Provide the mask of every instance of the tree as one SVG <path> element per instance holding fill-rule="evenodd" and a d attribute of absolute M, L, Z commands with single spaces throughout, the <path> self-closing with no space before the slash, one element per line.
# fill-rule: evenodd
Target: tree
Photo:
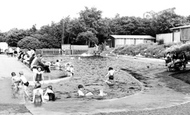
<path fill-rule="evenodd" d="M 171 32 L 170 29 L 171 28 L 183 25 L 185 21 L 185 18 L 182 16 L 176 14 L 174 10 L 176 9 L 174 8 L 171 8 L 164 10 L 155 14 L 151 20 L 152 21 L 151 24 L 152 29 L 154 30 L 156 34 L 165 33 L 169 33 Z"/>
<path fill-rule="evenodd" d="M 5 42 L 6 41 L 5 36 L 5 34 L 0 32 L 0 42 Z"/>
<path fill-rule="evenodd" d="M 38 38 L 40 42 L 41 41 L 42 42 L 44 46 L 42 47 L 47 48 L 60 48 L 61 46 L 62 29 L 61 25 L 62 26 L 60 23 L 55 23 L 53 21 L 51 25 L 46 25 L 41 27 L 41 29 L 36 33 L 42 35 L 40 36 L 42 37 Z"/>
<path fill-rule="evenodd" d="M 81 42 L 83 44 L 90 45 L 91 42 L 95 44 L 99 43 L 98 42 L 98 40 L 96 36 L 93 32 L 89 31 L 85 31 L 87 32 L 82 32 L 77 36 L 77 40 Z"/>
<path fill-rule="evenodd" d="M 24 38 L 18 42 L 18 47 L 25 49 L 31 48 L 32 49 L 36 49 L 41 48 L 41 43 L 38 39 L 33 37 L 28 36 Z"/>
<path fill-rule="evenodd" d="M 85 10 L 84 10 L 79 13 L 80 15 L 79 19 L 82 24 L 83 22 L 83 26 L 84 24 L 86 28 L 85 27 L 86 31 L 90 31 L 98 38 L 98 42 L 100 42 L 97 44 L 100 44 L 105 41 L 106 38 L 107 40 L 109 33 L 109 22 L 108 24 L 107 19 L 102 19 L 101 15 L 102 13 L 102 11 L 98 10 L 95 8 L 90 8 L 90 9 L 87 7 L 85 7 Z"/>
<path fill-rule="evenodd" d="M 30 35 L 24 30 L 20 29 L 20 30 L 16 28 L 14 29 L 12 29 L 6 33 L 6 42 L 7 42 L 9 46 L 16 47 L 18 42 L 19 41 L 25 37 Z"/>

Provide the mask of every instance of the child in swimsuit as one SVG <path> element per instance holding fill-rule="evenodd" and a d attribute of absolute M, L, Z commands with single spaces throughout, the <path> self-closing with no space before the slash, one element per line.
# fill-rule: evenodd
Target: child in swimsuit
<path fill-rule="evenodd" d="M 114 85 L 114 76 L 115 70 L 111 67 L 109 67 L 107 75 L 104 77 L 106 78 L 105 82 L 109 85 Z"/>
<path fill-rule="evenodd" d="M 44 102 L 43 93 L 43 89 L 41 89 L 41 85 L 38 81 L 35 85 L 35 87 L 33 91 L 33 101 L 31 102 L 36 103 L 40 103 Z"/>
<path fill-rule="evenodd" d="M 43 72 L 41 69 L 41 67 L 38 67 L 37 71 L 34 77 L 35 77 L 34 80 L 36 82 L 42 82 L 43 79 L 44 81 Z"/>

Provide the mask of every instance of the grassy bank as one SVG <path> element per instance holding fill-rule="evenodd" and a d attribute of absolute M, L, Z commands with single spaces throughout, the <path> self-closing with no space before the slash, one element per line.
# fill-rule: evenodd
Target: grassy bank
<path fill-rule="evenodd" d="M 136 56 L 138 55 L 151 58 L 162 58 L 164 56 L 164 52 L 165 48 L 171 46 L 169 45 L 159 45 L 155 43 L 156 44 L 144 44 L 132 45 L 128 45 L 117 48 L 113 51 L 114 53 L 122 55 L 129 55 Z"/>

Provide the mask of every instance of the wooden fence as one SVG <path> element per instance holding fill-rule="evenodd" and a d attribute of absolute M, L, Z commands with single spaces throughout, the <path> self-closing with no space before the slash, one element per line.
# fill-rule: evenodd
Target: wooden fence
<path fill-rule="evenodd" d="M 74 49 L 70 50 L 66 49 L 67 50 L 55 49 L 36 49 L 36 53 L 38 54 L 47 55 L 76 55 L 81 54 L 87 52 L 89 51 L 87 50 Z"/>

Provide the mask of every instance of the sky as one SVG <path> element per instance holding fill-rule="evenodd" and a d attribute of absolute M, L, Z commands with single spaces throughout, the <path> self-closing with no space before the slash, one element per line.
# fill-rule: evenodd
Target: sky
<path fill-rule="evenodd" d="M 143 17 L 143 14 L 148 11 L 153 11 L 158 12 L 162 10 L 175 7 L 176 8 L 175 12 L 180 15 L 185 16 L 186 16 L 190 15 L 190 8 L 188 4 L 188 0 L 0 0 L 0 32 L 4 32 L 9 31 L 9 30 L 14 28 L 23 29 L 28 29 L 32 27 L 35 24 L 38 30 L 41 26 L 51 24 L 51 22 L 58 22 L 63 18 L 69 16 L 72 18 L 76 18 L 79 16 L 79 12 L 87 7 L 89 8 L 94 7 L 102 11 L 102 17 L 106 17 L 110 18 L 115 17 L 116 14 L 120 14 L 120 16 L 130 16 Z"/>

